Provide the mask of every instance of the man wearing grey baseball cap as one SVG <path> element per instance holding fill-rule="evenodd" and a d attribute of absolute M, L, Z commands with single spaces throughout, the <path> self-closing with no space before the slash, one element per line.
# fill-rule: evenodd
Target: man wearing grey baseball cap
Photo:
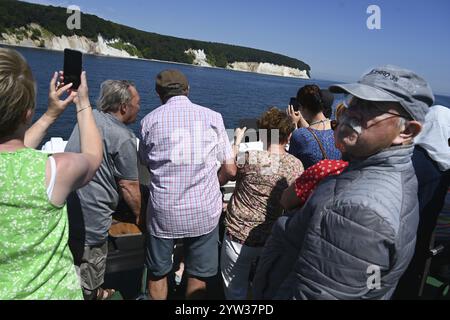
<path fill-rule="evenodd" d="M 414 149 L 414 138 L 420 133 L 428 108 L 434 103 L 434 96 L 427 82 L 413 72 L 394 66 L 385 66 L 371 70 L 358 83 L 331 86 L 329 91 L 345 94 L 347 110 L 335 126 L 336 143 L 350 164 L 342 174 L 328 178 L 320 184 L 304 207 L 286 217 L 280 218 L 275 225 L 262 255 L 254 281 L 256 299 L 390 299 L 402 275 L 408 266 L 414 253 L 419 217 L 417 191 L 417 181 L 411 159 Z"/>

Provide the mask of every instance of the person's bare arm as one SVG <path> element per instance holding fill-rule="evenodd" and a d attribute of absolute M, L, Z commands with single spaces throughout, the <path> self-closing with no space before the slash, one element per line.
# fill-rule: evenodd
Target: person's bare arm
<path fill-rule="evenodd" d="M 120 193 L 130 209 L 131 209 L 136 218 L 136 223 L 138 226 L 141 213 L 141 196 L 140 185 L 139 181 L 123 180 L 118 180 L 119 189 Z"/>
<path fill-rule="evenodd" d="M 75 94 L 71 94 L 64 100 L 60 99 L 63 94 L 72 87 L 71 83 L 64 86 L 57 86 L 58 73 L 56 71 L 50 83 L 48 104 L 48 108 L 44 115 L 27 130 L 25 134 L 25 146 L 34 149 L 38 147 L 47 133 L 48 129 L 54 124 L 59 117 L 74 100 L 75 98 Z M 62 72 L 60 72 L 60 76 L 62 77 Z"/>
<path fill-rule="evenodd" d="M 81 154 L 85 157 L 89 164 L 89 169 L 82 184 L 83 185 L 87 184 L 92 178 L 102 162 L 103 156 L 103 145 L 102 138 L 96 124 L 92 108 L 90 104 L 87 85 L 86 74 L 84 71 L 81 76 L 81 84 L 78 90 L 78 96 L 74 99 L 77 106 L 77 118 L 79 127 Z M 75 186 L 76 188 L 81 186 Z"/>
<path fill-rule="evenodd" d="M 233 157 L 232 159 L 228 159 L 221 167 L 218 173 L 219 181 L 221 186 L 226 185 L 230 181 L 235 181 L 236 179 L 238 169 L 237 167 L 236 160 L 238 156 L 239 152 L 239 148 L 242 141 L 245 136 L 245 133 L 247 129 L 246 127 L 242 128 L 235 129 L 235 135 L 234 144 L 232 145 Z"/>
<path fill-rule="evenodd" d="M 220 186 L 224 186 L 225 185 L 230 181 L 235 181 L 237 174 L 237 167 L 234 159 L 230 159 L 223 164 L 222 165 L 218 173 L 218 175 Z"/>
<path fill-rule="evenodd" d="M 304 118 L 300 111 L 295 111 L 293 106 L 291 105 L 289 105 L 287 111 L 286 110 L 287 113 L 290 117 L 292 121 L 296 126 L 298 128 L 308 128 L 309 126 L 309 124 Z"/>
<path fill-rule="evenodd" d="M 57 176 L 54 191 L 52 195 L 51 202 L 56 205 L 62 205 L 65 201 L 70 192 L 80 188 L 90 182 L 101 164 L 103 157 L 103 147 L 101 135 L 96 125 L 92 109 L 89 101 L 88 90 L 85 71 L 81 76 L 81 84 L 79 88 L 74 100 L 77 108 L 77 118 L 79 127 L 81 147 L 81 154 L 67 153 L 63 153 L 54 155 L 57 166 Z M 47 173 L 49 173 L 48 166 L 47 164 Z"/>

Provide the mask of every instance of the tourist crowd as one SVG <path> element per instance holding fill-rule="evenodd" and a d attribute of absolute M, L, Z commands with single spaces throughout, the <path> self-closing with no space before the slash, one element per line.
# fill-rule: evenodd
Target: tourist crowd
<path fill-rule="evenodd" d="M 295 101 L 286 111 L 270 106 L 258 119 L 256 128 L 238 128 L 230 138 L 221 115 L 188 99 L 191 88 L 188 80 L 179 70 L 164 70 L 155 77 L 155 90 L 162 104 L 141 120 L 139 140 L 127 126 L 135 122 L 140 110 L 140 95 L 134 83 L 126 80 L 108 80 L 103 83 L 95 111 L 89 99 L 87 75 L 83 71 L 79 88 L 72 90 L 72 84 L 64 83 L 64 73 L 55 73 L 50 82 L 47 111 L 33 124 L 36 102 L 36 84 L 29 65 L 17 51 L 0 48 L 0 299 L 67 299 L 106 300 L 115 294 L 114 288 L 103 288 L 108 254 L 108 235 L 120 204 L 125 203 L 135 224 L 145 236 L 145 264 L 148 299 L 167 300 L 173 274 L 175 249 L 181 243 L 187 299 L 208 299 L 209 279 L 220 276 L 224 295 L 227 300 L 308 299 L 387 299 L 413 297 L 420 284 L 437 221 L 444 205 L 450 182 L 450 109 L 434 105 L 434 95 L 427 81 L 412 71 L 389 65 L 373 69 L 356 83 L 335 85 L 326 90 L 312 84 L 300 88 Z M 72 103 L 76 106 L 77 123 L 63 153 L 47 154 L 36 150 L 52 125 Z M 245 149 L 244 145 L 251 135 L 247 129 L 258 129 L 263 148 Z M 225 205 L 221 187 L 235 181 L 233 196 Z M 149 184 L 141 186 L 139 166 L 144 166 L 149 172 Z M 343 98 L 334 103 L 334 93 Z"/>

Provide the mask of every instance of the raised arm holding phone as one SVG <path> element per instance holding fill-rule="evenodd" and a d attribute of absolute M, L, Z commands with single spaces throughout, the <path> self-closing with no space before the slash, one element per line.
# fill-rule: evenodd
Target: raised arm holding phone
<path fill-rule="evenodd" d="M 297 99 L 298 98 L 291 98 L 290 102 L 286 111 L 286 112 L 292 120 L 293 123 L 295 124 L 296 128 L 308 128 L 310 125 L 305 119 L 302 114 L 299 108 L 299 103 Z"/>
<path fill-rule="evenodd" d="M 66 153 L 56 154 L 55 157 L 57 168 L 64 168 L 64 174 L 57 177 L 55 184 L 55 191 L 52 198 L 55 204 L 59 204 L 64 203 L 69 193 L 89 183 L 100 165 L 103 158 L 103 146 L 101 136 L 95 122 L 90 104 L 86 76 L 84 71 L 81 76 L 81 83 L 77 92 L 70 93 L 74 96 L 74 101 L 76 105 L 77 119 L 80 130 L 81 153 Z"/>
<path fill-rule="evenodd" d="M 46 113 L 30 128 L 36 105 L 36 86 L 30 67 L 22 56 L 14 50 L 0 48 L 0 250 L 3 257 L 0 262 L 0 300 L 26 299 L 31 300 L 66 300 L 83 299 L 68 244 L 68 218 L 64 204 L 69 193 L 89 182 L 102 160 L 102 145 L 99 132 L 93 118 L 88 96 L 88 91 L 85 74 L 81 74 L 81 85 L 77 92 L 70 92 L 67 100 L 59 100 L 65 90 L 70 89 L 71 84 L 56 86 L 58 74 L 54 74 L 50 86 L 49 107 Z M 80 125 L 82 152 L 78 154 L 65 153 L 48 155 L 30 148 L 38 146 L 51 125 L 73 100 L 77 106 L 77 118 Z"/>

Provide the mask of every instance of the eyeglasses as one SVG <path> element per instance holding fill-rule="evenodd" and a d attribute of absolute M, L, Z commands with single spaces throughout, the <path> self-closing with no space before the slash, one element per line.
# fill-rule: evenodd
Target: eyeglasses
<path fill-rule="evenodd" d="M 384 114 L 389 114 L 394 117 L 398 117 L 403 118 L 409 121 L 412 121 L 412 117 L 384 110 L 377 105 L 377 103 L 371 101 L 363 100 L 348 94 L 345 98 L 342 103 L 345 108 L 344 110 L 340 112 L 339 116 L 336 120 L 332 120 L 330 124 L 331 124 L 331 128 L 334 132 L 339 125 L 339 118 L 342 117 L 349 108 L 359 108 L 363 110 L 363 114 L 377 116 L 373 112 L 375 109 L 379 115 Z M 391 116 L 387 119 L 392 118 Z"/>
<path fill-rule="evenodd" d="M 348 109 L 357 107 L 364 111 L 362 112 L 367 115 L 376 115 L 372 112 L 375 110 L 380 114 L 378 115 L 385 114 L 389 114 L 398 117 L 403 118 L 409 121 L 410 121 L 414 120 L 409 116 L 404 115 L 387 111 L 382 108 L 380 108 L 376 102 L 364 100 L 356 97 L 350 94 L 347 94 L 343 102 L 344 106 Z"/>

